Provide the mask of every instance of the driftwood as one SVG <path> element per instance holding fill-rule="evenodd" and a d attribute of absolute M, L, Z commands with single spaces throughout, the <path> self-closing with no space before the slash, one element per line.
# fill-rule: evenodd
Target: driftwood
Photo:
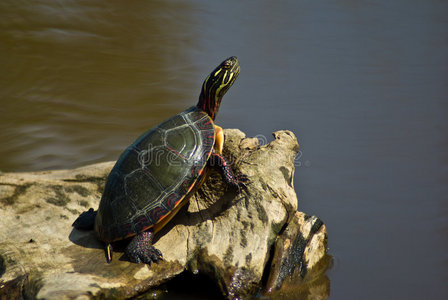
<path fill-rule="evenodd" d="M 292 295 L 297 293 L 325 298 L 328 294 L 328 279 L 321 273 L 325 268 L 327 244 L 326 226 L 319 219 L 297 211 L 297 197 L 293 186 L 294 160 L 299 146 L 293 133 L 289 131 L 274 132 L 274 140 L 269 144 L 260 146 L 256 138 L 246 138 L 240 130 L 225 130 L 225 144 L 224 153 L 230 160 L 236 172 L 248 175 L 250 182 L 247 190 L 240 193 L 226 186 L 218 173 L 213 171 L 204 185 L 170 223 L 155 236 L 155 246 L 163 252 L 164 261 L 151 265 L 129 263 L 118 244 L 113 262 L 107 265 L 104 255 L 102 243 L 97 240 L 94 231 L 78 231 L 70 226 L 80 213 L 91 207 L 97 209 L 106 177 L 115 162 L 102 163 L 71 170 L 0 174 L 0 298 L 23 297 L 53 299 L 102 296 L 108 298 L 123 298 L 132 297 L 155 288 L 180 274 L 202 274 L 212 279 L 220 289 L 221 293 L 228 298 L 241 297 L 262 292 L 277 295 L 283 291 Z M 310 288 L 310 282 L 316 283 Z"/>

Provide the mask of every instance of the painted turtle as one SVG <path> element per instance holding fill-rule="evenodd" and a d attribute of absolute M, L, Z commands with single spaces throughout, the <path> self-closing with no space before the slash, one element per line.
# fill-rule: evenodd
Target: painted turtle
<path fill-rule="evenodd" d="M 152 245 L 152 238 L 180 209 L 205 180 L 207 167 L 212 166 L 218 167 L 227 183 L 238 188 L 245 188 L 246 175 L 235 176 L 222 153 L 224 138 L 222 128 L 213 123 L 224 95 L 239 75 L 240 67 L 236 57 L 230 57 L 221 63 L 204 81 L 197 105 L 187 109 L 147 131 L 142 135 L 122 153 L 108 177 L 98 210 L 89 209 L 81 214 L 73 224 L 76 229 L 94 229 L 99 239 L 105 243 L 106 257 L 108 263 L 112 260 L 112 242 L 133 237 L 125 249 L 125 253 L 132 262 L 142 262 L 150 264 L 162 258 L 162 253 Z"/>

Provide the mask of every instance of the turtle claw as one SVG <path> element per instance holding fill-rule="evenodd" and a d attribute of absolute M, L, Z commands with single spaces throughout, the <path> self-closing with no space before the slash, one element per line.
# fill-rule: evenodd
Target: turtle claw
<path fill-rule="evenodd" d="M 246 184 L 245 184 L 241 182 L 239 182 L 238 185 L 238 191 L 241 192 L 241 190 L 247 191 L 248 188 L 247 188 Z"/>
<path fill-rule="evenodd" d="M 240 182 L 248 182 L 249 180 L 248 176 L 245 174 L 241 174 L 237 176 L 237 180 Z"/>
<path fill-rule="evenodd" d="M 151 243 L 153 235 L 153 231 L 145 231 L 135 236 L 126 248 L 125 252 L 131 262 L 138 263 L 143 263 L 151 265 L 153 262 L 157 262 L 163 260 L 163 256 L 160 250 L 154 247 Z"/>
<path fill-rule="evenodd" d="M 150 265 L 155 262 L 156 263 L 163 259 L 162 253 L 156 248 L 152 246 L 151 246 L 145 250 L 145 252 L 136 253 L 132 253 L 132 254 L 127 251 L 125 251 L 130 261 L 136 263 L 144 263 Z"/>
<path fill-rule="evenodd" d="M 242 191 L 240 190 L 242 189 L 246 191 L 247 191 L 247 186 L 248 185 L 244 184 L 249 182 L 249 180 L 248 176 L 244 174 L 239 174 L 241 175 L 236 176 L 236 185 L 238 189 L 238 191 Z"/>
<path fill-rule="evenodd" d="M 144 263 L 151 264 L 153 262 L 157 262 L 161 260 L 163 260 L 163 256 L 161 252 L 161 251 L 156 248 L 152 246 L 151 245 L 151 249 L 147 252 L 149 252 L 147 256 L 149 256 L 150 260 L 150 262 L 146 262 Z"/>

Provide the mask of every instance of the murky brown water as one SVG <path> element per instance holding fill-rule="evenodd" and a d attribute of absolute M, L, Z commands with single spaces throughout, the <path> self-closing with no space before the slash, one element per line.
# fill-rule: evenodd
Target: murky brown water
<path fill-rule="evenodd" d="M 2 0 L 0 6 L 0 167 L 3 172 L 76 167 L 90 163 L 116 159 L 120 152 L 142 132 L 153 125 L 195 103 L 203 79 L 223 59 L 231 55 L 238 55 L 242 67 L 240 77 L 224 99 L 217 122 L 224 127 L 238 127 L 251 136 L 268 136 L 277 129 L 292 129 L 299 138 L 302 152 L 298 158 L 295 182 L 302 210 L 320 216 L 328 226 L 330 249 L 336 263 L 329 272 L 331 299 L 440 299 L 448 297 L 448 158 L 447 154 L 448 140 L 448 4 L 443 1 L 351 1 L 227 1 L 220 3 L 202 0 L 182 1 L 136 1 L 132 3 L 112 1 L 24 1 Z"/>

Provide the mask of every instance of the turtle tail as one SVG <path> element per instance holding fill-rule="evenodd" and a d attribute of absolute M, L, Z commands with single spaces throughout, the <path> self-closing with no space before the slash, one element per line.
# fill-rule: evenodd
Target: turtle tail
<path fill-rule="evenodd" d="M 107 263 L 110 263 L 112 261 L 113 255 L 113 248 L 111 244 L 109 243 L 107 243 L 105 247 L 105 254 Z"/>

